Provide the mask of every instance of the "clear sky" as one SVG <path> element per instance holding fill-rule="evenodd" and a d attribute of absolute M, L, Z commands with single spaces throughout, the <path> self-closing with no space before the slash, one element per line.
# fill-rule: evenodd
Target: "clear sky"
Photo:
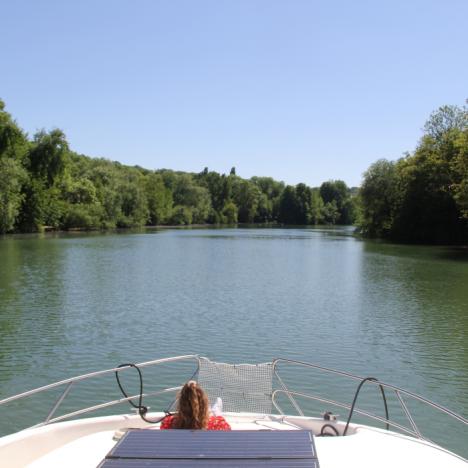
<path fill-rule="evenodd" d="M 468 94 L 468 0 L 85 0 L 73 1 L 55 0 L 5 1 L 1 2 L 0 96 L 19 123 L 31 136 L 37 129 L 58 127 L 64 130 L 72 148 L 77 152 L 153 169 L 164 168 L 200 172 L 204 167 L 226 173 L 234 165 L 239 176 L 268 175 L 291 184 L 302 182 L 315 186 L 328 179 L 341 179 L 351 186 L 359 185 L 363 171 L 378 158 L 396 159 L 416 146 L 425 120 L 433 110 L 444 104 L 463 105 Z"/>

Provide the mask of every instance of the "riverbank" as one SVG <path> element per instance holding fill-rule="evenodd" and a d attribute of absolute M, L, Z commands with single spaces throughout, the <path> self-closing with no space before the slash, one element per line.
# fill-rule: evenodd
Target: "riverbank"
<path fill-rule="evenodd" d="M 313 225 L 287 225 L 271 222 L 273 223 L 247 223 L 225 224 L 212 224 L 202 223 L 186 225 L 169 225 L 141 226 L 103 229 L 77 228 L 63 230 L 51 228 L 41 230 L 36 232 L 28 233 L 18 233 L 0 234 L 0 239 L 5 238 L 22 238 L 40 235 L 46 235 L 51 237 L 72 234 L 108 234 L 117 233 L 124 234 L 126 233 L 145 232 L 153 230 L 164 230 L 214 229 L 218 230 L 227 229 L 245 228 L 264 229 L 315 229 L 338 230 L 344 228 L 352 230 L 347 233 L 363 241 L 393 245 L 410 246 L 429 246 L 451 249 L 454 256 L 458 255 L 463 258 L 468 256 L 468 241 L 463 244 L 417 243 L 419 242 L 402 242 L 394 241 L 382 238 L 368 237 L 364 236 L 360 231 L 359 227 L 352 225 L 333 225 L 329 224 Z"/>

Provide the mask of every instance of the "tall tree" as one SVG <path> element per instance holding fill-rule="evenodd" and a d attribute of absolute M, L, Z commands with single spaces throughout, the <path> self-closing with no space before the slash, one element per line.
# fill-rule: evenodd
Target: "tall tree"
<path fill-rule="evenodd" d="M 381 159 L 371 165 L 368 170 L 364 173 L 364 179 L 360 191 L 360 195 L 362 202 L 362 212 L 361 227 L 364 233 L 372 237 L 388 237 L 392 231 L 395 216 L 398 209 L 399 195 L 398 191 L 399 179 L 397 171 L 394 163 L 384 159 Z"/>
<path fill-rule="evenodd" d="M 424 128 L 425 134 L 433 138 L 434 140 L 439 141 L 444 138 L 445 135 L 453 129 L 463 131 L 468 127 L 468 108 L 465 106 L 461 108 L 457 106 L 450 105 L 446 105 L 433 112 L 425 124 Z"/>
<path fill-rule="evenodd" d="M 149 212 L 149 224 L 154 225 L 163 224 L 168 221 L 171 215 L 172 205 L 173 203 L 171 191 L 166 187 L 160 174 L 152 173 L 145 177 L 145 189 Z"/>
<path fill-rule="evenodd" d="M 22 165 L 22 161 L 28 147 L 28 143 L 25 135 L 12 118 L 10 114 L 6 112 L 4 102 L 0 99 L 0 233 L 8 232 L 13 230 L 17 222 L 24 197 L 22 190 L 24 184 L 27 180 L 27 174 Z"/>
<path fill-rule="evenodd" d="M 58 177 L 64 173 L 67 163 L 69 147 L 64 134 L 60 129 L 54 129 L 48 133 L 43 130 L 35 134 L 28 156 L 28 167 L 33 176 L 44 181 L 48 187 L 52 186 Z"/>
<path fill-rule="evenodd" d="M 351 224 L 354 222 L 353 213 L 350 205 L 348 202 L 351 194 L 345 182 L 340 180 L 332 180 L 323 183 L 320 188 L 320 194 L 325 204 L 334 202 L 339 213 L 335 223 L 344 224 Z M 334 216 L 329 218 L 330 220 L 336 218 Z"/>
<path fill-rule="evenodd" d="M 233 183 L 233 199 L 238 208 L 238 220 L 242 223 L 250 223 L 254 222 L 261 196 L 261 193 L 257 186 L 247 180 L 244 180 L 236 176 Z"/>
<path fill-rule="evenodd" d="M 281 195 L 279 202 L 279 221 L 286 224 L 298 224 L 299 212 L 298 203 L 296 195 L 296 191 L 294 187 L 287 185 Z"/>
<path fill-rule="evenodd" d="M 21 192 L 22 186 L 27 177 L 26 173 L 18 161 L 9 157 L 2 157 L 0 160 L 0 233 L 5 233 L 13 230 L 16 223 L 24 196 Z"/>
<path fill-rule="evenodd" d="M 0 98 L 0 158 L 12 158 L 21 161 L 27 150 L 28 144 L 26 136 L 22 130 L 18 126 L 9 113 L 4 110 L 5 106 L 4 102 Z"/>

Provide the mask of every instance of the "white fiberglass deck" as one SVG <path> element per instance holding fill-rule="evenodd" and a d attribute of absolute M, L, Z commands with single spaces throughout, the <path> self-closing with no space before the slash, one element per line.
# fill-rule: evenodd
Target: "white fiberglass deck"
<path fill-rule="evenodd" d="M 27 467 L 32 468 L 51 468 L 66 467 L 94 468 L 101 462 L 116 443 L 116 435 L 121 435 L 118 430 L 130 427 L 139 428 L 148 426 L 135 416 L 110 416 L 54 424 L 21 432 L 0 440 L 0 464 L 9 468 Z M 441 449 L 420 440 L 367 426 L 352 425 L 350 435 L 343 437 L 314 437 L 320 468 L 363 468 L 388 467 L 413 468 L 417 467 L 432 468 L 460 468 L 468 466 L 466 462 Z M 300 428 L 316 431 L 323 422 L 311 418 L 243 415 L 230 414 L 226 416 L 233 430 L 293 430 Z M 153 430 L 158 430 L 156 425 Z"/>

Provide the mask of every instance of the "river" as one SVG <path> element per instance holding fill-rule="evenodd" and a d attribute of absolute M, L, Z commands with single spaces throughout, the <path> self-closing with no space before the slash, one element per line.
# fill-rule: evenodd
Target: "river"
<path fill-rule="evenodd" d="M 115 366 L 123 362 L 139 362 L 159 357 L 197 353 L 221 362 L 264 362 L 278 356 L 312 362 L 366 376 L 372 376 L 423 395 L 467 417 L 468 413 L 468 254 L 446 247 L 406 246 L 356 239 L 350 227 L 318 228 L 158 229 L 132 232 L 49 234 L 0 237 L 0 398 L 74 375 Z M 435 423 L 424 410 L 415 409 L 422 422 L 432 424 L 431 436 L 441 435 L 442 442 L 466 454 L 466 427 L 447 422 Z M 25 411 L 9 412 L 6 419 L 0 407 L 0 433 L 6 433 L 37 420 Z M 343 400 L 350 403 L 356 383 L 350 388 L 336 387 Z M 85 395 L 77 389 L 70 398 L 76 402 Z"/>

